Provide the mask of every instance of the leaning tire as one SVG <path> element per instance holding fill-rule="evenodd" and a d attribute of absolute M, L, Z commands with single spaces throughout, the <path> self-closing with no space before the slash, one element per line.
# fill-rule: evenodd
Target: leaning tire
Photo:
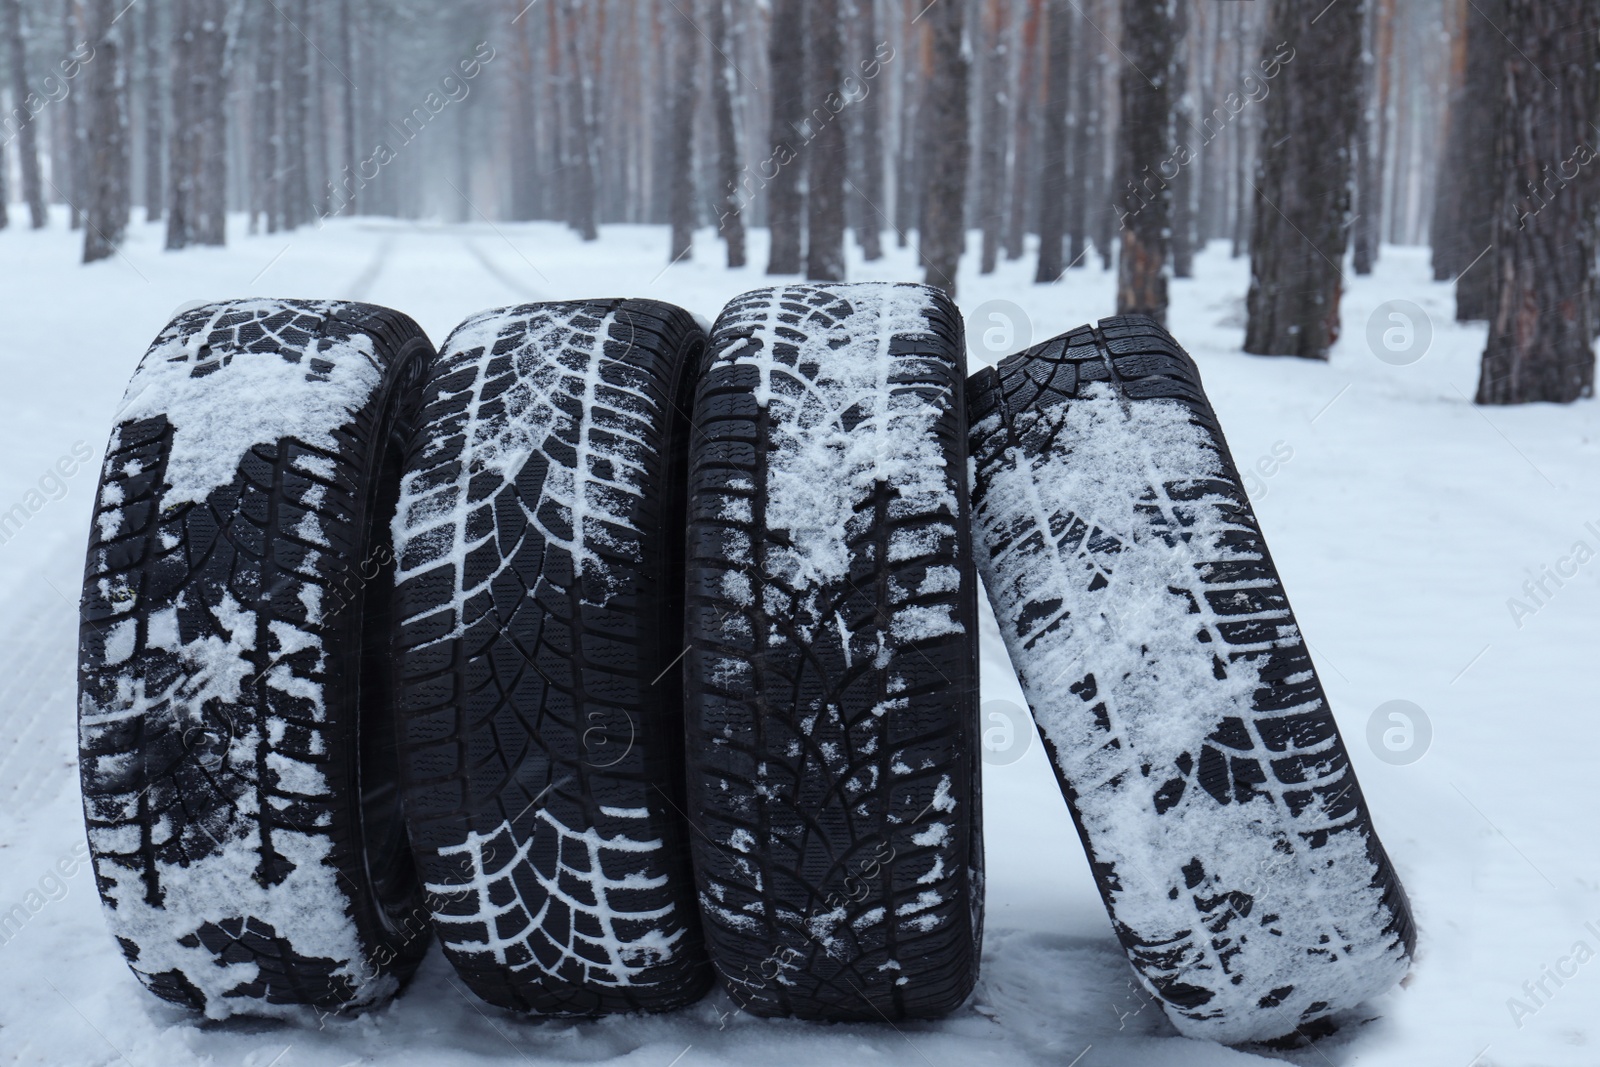
<path fill-rule="evenodd" d="M 215 1016 L 286 1013 L 299 1004 L 331 1011 L 373 1004 L 392 994 L 416 968 L 430 936 L 399 819 L 385 641 L 392 557 L 381 547 L 396 498 L 401 441 L 430 344 L 412 320 L 387 309 L 353 303 L 254 300 L 218 303 L 179 316 L 163 331 L 133 376 L 108 447 L 88 550 L 80 646 L 81 774 L 89 842 L 108 921 L 137 977 L 158 996 Z"/>
<path fill-rule="evenodd" d="M 1125 316 L 1064 335 L 972 376 L 969 387 L 975 467 L 974 514 L 979 563 L 1011 656 L 1058 774 L 1118 936 L 1141 980 L 1184 1035 L 1232 1042 L 1280 1038 L 1388 988 L 1406 972 L 1415 941 L 1407 900 L 1375 831 L 1328 705 L 1193 360 L 1152 320 Z"/>
<path fill-rule="evenodd" d="M 792 285 L 742 295 L 725 309 L 713 332 L 710 363 L 697 391 L 690 465 L 689 645 L 687 664 L 688 798 L 700 900 L 713 959 L 735 1002 L 754 1014 L 876 1021 L 938 1016 L 962 1004 L 975 982 L 981 934 L 982 865 L 978 751 L 976 583 L 969 542 L 961 327 L 958 312 L 944 296 L 922 286 Z"/>
<path fill-rule="evenodd" d="M 475 315 L 453 332 L 425 389 L 428 400 L 406 468 L 394 536 L 400 560 L 397 647 L 401 676 L 406 810 L 416 856 L 447 956 L 470 989 L 492 1004 L 523 1012 L 569 1015 L 672 1010 L 699 999 L 711 984 L 694 898 L 682 808 L 683 484 L 689 429 L 687 392 L 705 348 L 705 334 L 685 311 L 653 301 L 613 300 L 521 306 Z"/>

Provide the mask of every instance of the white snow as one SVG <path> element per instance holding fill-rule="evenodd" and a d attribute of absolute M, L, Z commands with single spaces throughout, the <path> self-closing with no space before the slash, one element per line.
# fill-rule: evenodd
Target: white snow
<path fill-rule="evenodd" d="M 1187 1035 L 1234 1042 L 1289 1034 L 1312 1004 L 1350 1009 L 1401 979 L 1409 961 L 1392 936 L 1363 837 L 1341 832 L 1356 816 L 1331 817 L 1315 807 L 1291 819 L 1277 781 L 1266 782 L 1249 802 L 1218 805 L 1191 775 L 1181 798 L 1157 817 L 1151 797 L 1174 774 L 1178 758 L 1198 759 L 1200 743 L 1230 715 L 1245 724 L 1253 760 L 1282 759 L 1261 738 L 1250 706 L 1268 659 L 1231 661 L 1220 681 L 1213 673 L 1214 653 L 1267 652 L 1277 641 L 1221 647 L 1218 617 L 1203 596 L 1194 597 L 1194 614 L 1168 590 L 1198 590 L 1197 563 L 1257 558 L 1226 546 L 1227 501 L 1214 495 L 1175 506 L 1164 487 L 1222 475 L 1222 459 L 1182 406 L 1170 400 L 1124 404 L 1103 382 L 1085 390 L 1085 399 L 1044 409 L 1055 448 L 1037 457 L 1012 450 L 993 466 L 986 497 L 975 519 L 975 543 L 1009 545 L 983 566 L 1003 619 L 1024 618 L 1031 603 L 1055 605 L 1023 630 L 1008 624 L 1001 629 L 1041 732 L 1055 745 L 1098 860 L 1113 865 L 1121 885 L 1113 892 L 1118 918 L 1142 941 L 1182 955 L 1173 966 L 1150 973 L 1206 990 L 1209 999 L 1194 1012 L 1172 1012 L 1175 1024 Z M 1272 608 L 1227 616 L 1225 624 L 1286 622 L 1288 612 Z M 1168 530 L 1181 522 L 1185 539 L 1168 544 L 1141 511 L 1157 506 Z M 1094 702 L 1069 688 L 1091 672 L 1098 682 Z M 1015 526 L 1018 515 L 1028 516 L 1043 552 Z M 1090 551 L 1103 534 L 1120 542 L 1116 553 Z M 1304 834 L 1332 832 L 1325 846 L 1309 850 Z M 1298 789 L 1340 783 L 1332 774 L 1308 778 Z M 1331 740 L 1292 751 L 1312 755 L 1333 749 Z M 1250 904 L 1213 903 L 1234 892 L 1248 894 Z M 976 431 L 998 432 L 1001 416 L 993 413 Z M 1204 589 L 1245 591 L 1261 583 L 1234 583 Z M 1200 859 L 1203 876 L 1190 883 L 1185 868 Z M 1317 700 L 1291 709 L 1301 715 L 1323 709 Z M 1109 718 L 1109 730 L 1098 725 L 1096 708 Z M 1203 627 L 1213 643 L 1195 641 Z"/>
<path fill-rule="evenodd" d="M 426 884 L 426 889 L 452 903 L 433 912 L 442 942 L 465 956 L 484 956 L 515 971 L 535 968 L 596 986 L 624 987 L 653 966 L 669 960 L 687 931 L 672 905 L 650 910 L 619 905 L 612 897 L 619 892 L 625 902 L 631 892 L 663 886 L 666 876 L 651 878 L 635 874 L 613 879 L 603 871 L 604 852 L 645 852 L 660 849 L 660 839 L 636 840 L 620 835 L 608 838 L 591 828 L 579 832 L 564 825 L 545 807 L 535 813 L 545 832 L 556 834 L 560 842 L 558 868 L 546 874 L 529 859 L 533 838 L 520 841 L 508 820 L 487 835 L 471 830 L 460 845 L 440 848 L 441 857 L 460 857 L 465 880 Z M 553 941 L 545 924 L 552 906 L 559 906 L 569 918 L 567 941 Z M 534 952 L 537 938 L 556 950 L 557 963 L 547 967 Z M 620 924 L 655 923 L 638 935 L 626 938 L 618 929 Z M 585 884 L 592 903 L 565 890 L 563 881 Z M 497 866 L 494 843 L 502 838 L 511 851 Z M 576 852 L 587 859 L 583 870 L 564 862 Z M 523 885 L 536 886 L 539 892 L 530 899 L 523 896 Z M 471 906 L 462 910 L 453 904 L 463 896 Z M 633 809 L 635 818 L 648 818 L 647 809 Z"/>
<path fill-rule="evenodd" d="M 208 318 L 189 322 L 154 345 L 129 383 L 123 403 L 112 419 L 117 423 L 167 415 L 175 430 L 165 476 L 172 489 L 164 496 L 167 503 L 203 502 L 213 489 L 233 481 L 243 455 L 254 446 L 292 436 L 311 446 L 332 449 L 338 445 L 331 432 L 362 406 L 383 377 L 369 338 L 362 335 L 339 341 L 324 341 L 301 362 L 291 362 L 272 352 L 236 354 L 224 372 L 190 377 L 196 366 L 205 362 L 204 350 L 213 331 L 242 315 L 268 316 L 283 310 L 277 300 L 245 300 L 216 307 Z M 333 364 L 325 375 L 314 374 L 308 364 L 316 356 Z M 338 309 L 335 302 L 318 302 L 309 312 L 327 315 Z M 176 398 L 182 397 L 181 417 L 175 414 Z"/>
<path fill-rule="evenodd" d="M 768 408 L 774 443 L 768 454 L 766 523 L 770 528 L 788 531 L 790 545 L 767 547 L 764 565 L 770 577 L 795 590 L 814 590 L 849 573 L 850 543 L 874 518 L 860 507 L 884 481 L 899 490 L 891 510 L 896 513 L 957 515 L 957 507 L 934 428 L 944 411 L 917 391 L 889 385 L 891 373 L 908 373 L 918 360 L 889 353 L 895 337 L 932 335 L 927 316 L 934 306 L 929 291 L 921 287 L 866 285 L 842 286 L 837 292 L 855 311 L 825 327 L 817 315 L 806 320 L 804 339 L 797 342 L 779 319 L 788 296 L 782 286 L 771 289 L 762 320 L 750 309 L 749 322 L 763 322 L 753 343 L 738 337 L 712 356 L 711 362 L 755 366 L 759 375 L 755 393 L 757 404 Z M 949 612 L 924 607 L 915 618 L 896 616 L 896 637 L 907 642 L 961 630 Z M 812 594 L 796 623 L 807 633 L 819 623 Z M 919 545 L 932 545 L 951 528 L 934 526 L 919 531 Z M 892 558 L 906 559 L 927 549 L 902 543 L 891 544 Z M 799 350 L 793 357 L 779 357 L 776 348 L 787 342 Z M 796 368 L 816 368 L 813 373 L 798 373 Z"/>
<path fill-rule="evenodd" d="M 1485 329 L 1453 324 L 1451 287 L 1430 282 L 1427 250 L 1386 247 L 1375 277 L 1349 279 L 1341 340 L 1329 365 L 1240 355 L 1247 264 L 1217 244 L 1196 259 L 1197 281 L 1174 281 L 1171 325 L 1198 362 L 1241 469 L 1287 445 L 1294 458 L 1257 477 L 1256 508 L 1383 836 L 1420 921 L 1420 955 L 1407 984 L 1364 1005 L 1340 1034 L 1302 1051 L 1237 1050 L 1180 1037 L 1135 981 L 1108 923 L 1038 738 L 1018 763 L 985 767 L 984 816 L 989 888 L 983 975 L 971 1004 L 947 1020 L 908 1026 L 820 1026 L 747 1017 L 721 992 L 683 1013 L 600 1022 L 525 1023 L 473 1001 L 435 950 L 398 1001 L 357 1020 L 303 1016 L 286 1024 L 203 1026 L 139 988 L 106 930 L 87 864 L 72 861 L 84 838 L 74 776 L 75 605 L 94 493 L 95 464 L 67 479 L 68 495 L 38 510 L 0 555 L 0 877 L 0 1059 L 21 1064 L 242 1065 L 296 1067 L 423 1063 L 448 1067 L 512 1063 L 678 1067 L 829 1067 L 837 1063 L 992 1067 L 1026 1065 L 1224 1067 L 1281 1060 L 1307 1067 L 1594 1067 L 1600 1042 L 1600 971 L 1573 947 L 1599 948 L 1600 858 L 1592 843 L 1600 796 L 1595 620 L 1600 617 L 1600 574 L 1591 563 L 1542 594 L 1535 615 L 1514 619 L 1507 601 L 1527 600 L 1522 584 L 1600 526 L 1600 406 L 1477 409 L 1470 405 Z M 14 386 L 0 433 L 0 511 L 17 501 L 76 439 L 102 446 L 128 375 L 176 306 L 192 300 L 289 294 L 366 298 L 407 310 L 439 341 L 468 314 L 515 301 L 631 293 L 665 299 L 711 317 L 734 294 L 765 286 L 765 233 L 752 232 L 751 269 L 726 272 L 710 231 L 700 233 L 694 261 L 669 268 L 665 227 L 605 226 L 601 241 L 585 246 L 560 225 L 414 226 L 359 219 L 301 233 L 247 238 L 236 224 L 230 249 L 162 253 L 161 228 L 135 223 L 123 259 L 79 267 L 80 239 L 57 213 L 48 231 L 0 231 L 0 273 L 11 287 L 0 313 L 0 361 Z M 1036 342 L 1113 311 L 1113 279 L 1091 266 L 1055 286 L 1033 287 L 1031 256 L 981 278 L 970 254 L 960 276 L 963 309 L 1006 298 L 1027 310 Z M 1366 322 L 1381 303 L 1399 296 L 1419 303 L 1433 319 L 1434 349 L 1413 367 L 1384 365 L 1365 347 Z M 1433 720 L 1432 749 L 1409 767 L 1381 763 L 1365 743 L 1368 716 L 1397 697 L 1418 703 Z M 999 633 L 985 622 L 983 697 L 1021 700 Z M 850 261 L 851 278 L 916 279 L 915 251 L 889 243 L 882 262 Z M 40 888 L 46 874 L 65 884 L 65 895 Z M 488 272 L 467 244 L 502 268 Z"/>

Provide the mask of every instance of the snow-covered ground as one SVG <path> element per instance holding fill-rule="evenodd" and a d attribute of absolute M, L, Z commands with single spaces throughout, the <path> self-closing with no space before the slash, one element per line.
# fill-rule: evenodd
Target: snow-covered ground
<path fill-rule="evenodd" d="M 160 227 L 136 225 L 122 256 L 85 270 L 59 218 L 54 230 L 0 232 L 0 395 L 0 514 L 19 502 L 31 513 L 0 547 L 0 912 L 26 916 L 0 928 L 0 1063 L 169 1065 L 573 1063 L 695 1067 L 726 1064 L 882 1064 L 1223 1065 L 1275 1058 L 1302 1064 L 1588 1067 L 1600 1062 L 1600 795 L 1600 654 L 1600 406 L 1481 409 L 1470 405 L 1485 331 L 1454 325 L 1450 287 L 1431 282 L 1425 249 L 1386 248 L 1375 277 L 1353 280 L 1343 306 L 1344 336 L 1328 365 L 1240 355 L 1247 265 L 1216 245 L 1196 262 L 1197 281 L 1174 282 L 1171 327 L 1197 359 L 1241 469 L 1257 469 L 1256 507 L 1337 713 L 1383 837 L 1409 890 L 1420 929 L 1419 961 L 1405 986 L 1370 1004 L 1336 1036 L 1295 1052 L 1239 1051 L 1182 1039 L 1133 986 L 1037 740 L 1019 762 L 985 768 L 988 914 L 983 976 L 971 1005 L 944 1022 L 898 1026 L 829 1026 L 757 1020 L 737 1013 L 721 993 L 678 1015 L 575 1024 L 523 1022 L 470 999 L 436 951 L 398 1002 L 357 1020 L 199 1025 L 138 987 L 105 930 L 84 853 L 74 766 L 75 604 L 97 464 L 122 388 L 145 347 L 176 308 L 198 300 L 254 295 L 362 298 L 406 310 L 438 341 L 469 312 L 537 299 L 632 295 L 674 301 L 710 319 L 735 293 L 767 283 L 759 268 L 728 272 L 710 232 L 701 235 L 696 260 L 667 268 L 665 228 L 613 226 L 587 246 L 556 225 L 419 226 L 357 219 L 291 235 L 235 237 L 229 249 L 162 253 Z M 1050 288 L 1031 285 L 1032 257 L 980 279 L 965 259 L 960 300 L 991 360 L 1112 311 L 1113 284 L 1095 265 Z M 1367 328 L 1380 303 L 1409 299 L 1432 317 L 1432 349 L 1403 367 L 1376 359 Z M 1431 722 L 1431 744 L 1415 763 L 1382 761 L 1367 737 L 1373 712 L 1393 699 L 1413 702 Z M 1020 698 L 996 633 L 986 635 L 985 698 Z M 852 278 L 916 278 L 912 251 L 893 249 L 880 264 L 851 263 Z M 764 233 L 755 233 L 751 261 L 765 263 Z"/>

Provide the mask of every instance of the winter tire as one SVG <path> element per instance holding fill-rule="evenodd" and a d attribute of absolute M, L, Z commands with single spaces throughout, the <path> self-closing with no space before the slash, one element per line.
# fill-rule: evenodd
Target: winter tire
<path fill-rule="evenodd" d="M 285 1014 L 304 1004 L 326 1011 L 371 1005 L 391 995 L 417 966 L 430 937 L 399 815 L 387 650 L 392 557 L 383 546 L 398 484 L 401 447 L 430 345 L 413 321 L 386 309 L 355 303 L 249 300 L 217 303 L 181 314 L 161 333 L 132 378 L 110 440 L 92 526 L 82 603 L 80 654 L 81 773 L 89 841 L 108 922 L 139 981 L 160 996 L 217 1018 L 233 1014 Z"/>
<path fill-rule="evenodd" d="M 642 299 L 526 305 L 474 315 L 451 334 L 425 390 L 427 401 L 405 472 L 395 530 L 399 567 L 397 648 L 401 673 L 405 801 L 413 846 L 446 954 L 470 989 L 492 1004 L 527 1013 L 573 1015 L 672 1010 L 701 998 L 713 980 L 700 933 L 682 811 L 682 714 L 684 469 L 687 455 L 688 391 L 705 349 L 705 333 L 684 310 Z"/>
<path fill-rule="evenodd" d="M 746 294 L 727 306 L 713 331 L 710 362 L 697 390 L 690 471 L 687 693 L 688 791 L 700 902 L 713 959 L 734 1000 L 751 1013 L 829 1020 L 892 1020 L 938 1016 L 960 1006 L 975 983 L 981 934 L 982 866 L 977 720 L 976 582 L 969 540 L 961 319 L 942 293 L 913 285 L 789 285 Z"/>
<path fill-rule="evenodd" d="M 1407 899 L 1376 833 L 1326 700 L 1195 364 L 1153 320 L 1123 316 L 1063 335 L 974 375 L 969 384 L 975 478 L 974 531 L 980 570 L 1119 938 L 1141 980 L 1183 1034 L 1231 1043 L 1284 1037 L 1387 989 L 1405 973 L 1415 944 Z"/>

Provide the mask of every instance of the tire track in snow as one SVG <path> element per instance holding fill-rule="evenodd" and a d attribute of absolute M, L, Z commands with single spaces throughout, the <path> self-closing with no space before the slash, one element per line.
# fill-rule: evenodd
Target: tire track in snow
<path fill-rule="evenodd" d="M 485 253 L 477 243 L 469 238 L 462 237 L 462 243 L 472 257 L 492 276 L 505 287 L 527 302 L 540 302 L 550 299 L 547 295 L 528 285 L 495 262 Z"/>
<path fill-rule="evenodd" d="M 381 240 L 376 249 L 373 258 L 347 288 L 343 298 L 353 301 L 366 301 L 374 285 L 390 259 L 397 240 L 395 234 L 386 234 Z"/>

